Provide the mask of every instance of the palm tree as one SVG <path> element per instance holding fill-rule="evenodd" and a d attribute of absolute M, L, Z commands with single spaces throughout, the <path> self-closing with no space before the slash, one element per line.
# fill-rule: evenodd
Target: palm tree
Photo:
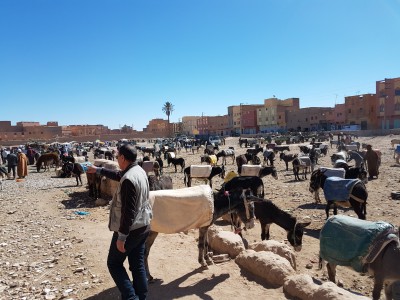
<path fill-rule="evenodd" d="M 174 105 L 171 102 L 167 101 L 162 108 L 162 111 L 167 115 L 168 121 L 168 130 L 170 130 L 169 126 L 170 120 L 170 116 L 174 109 Z"/>

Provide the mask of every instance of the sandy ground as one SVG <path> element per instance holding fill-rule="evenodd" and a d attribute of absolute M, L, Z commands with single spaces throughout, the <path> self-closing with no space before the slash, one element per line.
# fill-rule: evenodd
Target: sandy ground
<path fill-rule="evenodd" d="M 106 260 L 111 234 L 107 229 L 108 207 L 95 207 L 90 199 L 85 184 L 76 188 L 74 179 L 54 179 L 54 171 L 39 174 L 30 167 L 30 173 L 24 182 L 6 181 L 0 195 L 1 214 L 0 227 L 0 299 L 119 299 L 119 293 L 107 271 Z M 149 285 L 149 299 L 291 299 L 283 293 L 282 288 L 272 288 L 237 266 L 233 260 L 212 266 L 206 270 L 200 267 L 197 261 L 197 230 L 186 233 L 159 235 L 151 251 L 149 261 L 152 275 L 160 280 Z M 322 282 L 327 280 L 326 269 L 318 270 L 319 231 L 325 220 L 324 205 L 315 205 L 308 189 L 309 181 L 295 182 L 291 170 L 287 172 L 284 163 L 277 158 L 275 162 L 279 176 L 278 181 L 269 176 L 264 178 L 266 198 L 272 200 L 280 207 L 299 217 L 310 217 L 313 223 L 306 229 L 301 252 L 296 252 L 297 272 L 308 274 Z M 394 161 L 390 140 L 399 136 L 361 137 L 356 141 L 371 144 L 383 152 L 380 177 L 367 183 L 368 195 L 367 220 L 383 220 L 399 226 L 400 201 L 390 199 L 390 191 L 400 190 L 400 168 Z M 338 267 L 337 276 L 345 289 L 371 297 L 372 279 L 367 275 L 359 274 L 345 267 Z M 164 169 L 164 174 L 173 177 L 174 188 L 183 188 L 183 173 L 175 173 L 173 166 Z M 186 153 L 184 149 L 178 156 L 185 158 L 187 166 L 200 163 L 200 154 Z M 285 231 L 273 223 L 271 227 L 271 239 L 285 242 Z M 260 241 L 260 227 L 257 223 L 255 228 L 244 233 L 245 238 L 250 242 Z M 233 146 L 237 154 L 243 154 L 247 149 L 239 147 L 237 138 L 228 138 L 223 149 Z M 320 158 L 320 166 L 331 166 L 329 156 Z M 223 180 L 216 176 L 213 181 L 213 188 L 218 190 Z M 354 211 L 339 209 L 339 214 L 355 216 Z M 227 171 L 236 170 L 236 165 L 227 160 Z M 218 225 L 230 230 L 230 224 L 220 221 Z M 290 145 L 291 152 L 298 153 L 298 145 Z M 86 211 L 89 215 L 76 215 L 74 211 Z M 203 183 L 195 180 L 192 185 Z"/>

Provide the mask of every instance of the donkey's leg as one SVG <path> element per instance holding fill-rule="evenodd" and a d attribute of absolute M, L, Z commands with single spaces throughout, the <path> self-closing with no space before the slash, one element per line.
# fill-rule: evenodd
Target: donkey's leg
<path fill-rule="evenodd" d="M 374 285 L 372 294 L 372 298 L 373 300 L 377 300 L 380 299 L 381 289 L 382 291 L 383 285 L 383 278 L 379 277 L 380 276 L 375 276 L 374 279 Z M 392 298 L 388 298 L 386 299 L 390 299 Z"/>
<path fill-rule="evenodd" d="M 205 248 L 208 230 L 209 226 L 207 226 L 199 228 L 199 235 L 198 248 L 199 250 L 198 261 L 203 267 L 207 267 L 207 264 L 205 260 L 205 254 L 206 248 Z"/>
<path fill-rule="evenodd" d="M 158 234 L 157 232 L 151 231 L 150 231 L 149 235 L 146 240 L 145 247 L 145 255 L 144 257 L 145 261 L 145 265 L 147 276 L 148 281 L 153 281 L 154 279 L 151 275 L 149 270 L 148 259 L 149 253 L 152 246 Z"/>
<path fill-rule="evenodd" d="M 261 240 L 269 240 L 270 238 L 269 230 L 270 228 L 270 224 L 261 223 Z"/>
<path fill-rule="evenodd" d="M 331 263 L 327 263 L 327 268 L 329 280 L 335 283 L 336 281 L 335 282 L 336 272 L 336 264 Z"/>
<path fill-rule="evenodd" d="M 331 201 L 327 201 L 327 203 L 325 209 L 326 215 L 326 219 L 330 218 L 329 217 L 329 211 L 331 203 Z"/>

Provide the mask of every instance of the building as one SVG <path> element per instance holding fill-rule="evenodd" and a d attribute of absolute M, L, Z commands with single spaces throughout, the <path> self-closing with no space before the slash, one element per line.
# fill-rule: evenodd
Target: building
<path fill-rule="evenodd" d="M 257 109 L 257 120 L 260 132 L 264 133 L 269 132 L 279 132 L 287 130 L 288 113 L 289 111 L 294 112 L 299 110 L 299 98 L 289 98 L 284 100 L 280 100 L 276 98 L 270 98 L 264 100 L 264 106 Z"/>
<path fill-rule="evenodd" d="M 229 136 L 230 132 L 228 115 L 225 115 L 221 116 L 210 116 L 208 119 L 208 131 L 210 135 Z"/>
<path fill-rule="evenodd" d="M 374 129 L 378 129 L 378 104 L 377 99 L 375 94 L 366 94 L 362 95 L 351 96 L 345 97 L 345 107 L 346 121 L 346 125 L 360 125 L 361 130 Z"/>
<path fill-rule="evenodd" d="M 202 117 L 198 116 L 184 116 L 183 118 L 182 116 L 183 134 L 185 134 L 188 136 L 193 136 L 200 133 L 197 127 L 197 120 Z"/>
<path fill-rule="evenodd" d="M 231 135 L 250 134 L 255 134 L 259 132 L 259 126 L 257 120 L 257 110 L 264 105 L 249 104 L 245 104 L 241 103 L 240 105 L 230 106 L 228 108 L 228 127 Z"/>
<path fill-rule="evenodd" d="M 376 82 L 376 92 L 378 108 L 378 113 L 377 117 L 378 121 L 378 127 L 382 129 L 387 129 L 400 128 L 400 78 L 396 78 L 392 79 L 387 78 Z"/>
<path fill-rule="evenodd" d="M 172 131 L 173 127 L 172 124 L 168 123 L 168 120 L 161 119 L 157 118 L 158 119 L 153 119 L 149 121 L 149 123 L 143 131 L 148 134 L 149 134 L 154 137 L 169 137 L 172 135 L 173 129 Z"/>
<path fill-rule="evenodd" d="M 86 136 L 97 135 L 108 134 L 110 133 L 110 129 L 106 126 L 102 125 L 98 124 L 100 125 L 73 125 L 63 126 L 63 135 L 68 136 Z"/>
<path fill-rule="evenodd" d="M 42 125 L 38 122 L 17 122 L 16 126 L 11 125 L 11 121 L 0 121 L 0 141 L 27 141 L 31 140 L 40 141 L 55 139 L 62 136 L 62 127 L 58 126 L 58 122 L 48 122 L 47 125 Z"/>
<path fill-rule="evenodd" d="M 287 129 L 290 131 L 312 131 L 331 130 L 331 127 L 334 114 L 334 109 L 329 107 L 308 107 L 287 112 Z"/>

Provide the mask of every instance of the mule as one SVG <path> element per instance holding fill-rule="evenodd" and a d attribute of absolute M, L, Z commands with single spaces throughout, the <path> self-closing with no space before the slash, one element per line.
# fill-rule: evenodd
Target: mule
<path fill-rule="evenodd" d="M 101 198 L 101 186 L 102 176 L 99 175 L 95 173 L 86 173 L 88 186 L 89 190 L 89 197 L 92 197 L 93 199 L 94 200 L 98 200 L 96 199 Z"/>
<path fill-rule="evenodd" d="M 168 165 L 168 166 L 172 163 L 174 165 L 175 169 L 175 174 L 177 171 L 177 166 L 178 164 L 181 168 L 181 171 L 182 173 L 185 167 L 185 160 L 182 158 L 171 158 L 169 155 L 167 161 Z"/>
<path fill-rule="evenodd" d="M 264 160 L 263 162 L 267 164 L 268 166 L 268 164 L 272 166 L 274 165 L 275 156 L 275 152 L 272 150 L 265 150 L 263 153 Z"/>
<path fill-rule="evenodd" d="M 221 190 L 228 191 L 234 190 L 235 189 L 239 187 L 243 190 L 250 190 L 254 196 L 256 196 L 260 198 L 264 198 L 264 186 L 263 182 L 261 178 L 257 176 L 238 176 L 240 177 L 235 177 L 225 183 L 221 186 Z"/>
<path fill-rule="evenodd" d="M 199 251 L 198 256 L 198 261 L 202 267 L 206 268 L 213 263 L 212 259 L 209 254 L 208 247 L 209 247 L 208 240 L 208 230 L 210 226 L 214 224 L 214 222 L 225 214 L 234 212 L 238 214 L 239 218 L 246 224 L 246 228 L 250 228 L 254 227 L 254 204 L 251 200 L 249 202 L 241 189 L 231 190 L 230 194 L 223 191 L 213 192 L 213 200 L 214 209 L 211 222 L 207 225 L 199 228 L 199 232 L 198 247 Z M 153 281 L 154 279 L 149 270 L 148 259 L 151 248 L 159 232 L 151 231 L 147 239 L 146 239 L 145 262 L 147 276 L 149 281 Z M 155 214 L 153 218 L 158 218 Z M 171 220 L 171 222 L 176 222 L 176 220 Z"/>
<path fill-rule="evenodd" d="M 173 185 L 172 178 L 169 176 L 162 176 L 158 177 L 157 175 L 150 175 L 148 176 L 149 186 L 149 190 L 152 191 L 160 190 L 173 189 Z"/>
<path fill-rule="evenodd" d="M 392 290 L 392 284 L 397 281 L 400 281 L 400 247 L 398 234 L 399 228 L 389 227 L 383 235 L 387 240 L 386 244 L 382 248 L 374 259 L 366 259 L 362 258 L 363 263 L 360 267 L 363 272 L 367 272 L 374 277 L 374 284 L 372 294 L 372 300 L 379 300 L 383 286 L 386 299 L 395 299 Z M 319 269 L 322 269 L 323 262 L 327 261 L 327 268 L 329 280 L 336 283 L 336 266 L 343 265 L 349 266 L 348 262 L 341 261 L 339 264 L 336 258 L 331 258 L 328 251 L 331 246 L 341 249 L 348 243 L 348 236 L 342 236 L 341 234 L 335 235 L 333 246 L 330 241 L 332 237 L 324 231 L 326 223 L 320 232 L 320 254 Z M 335 222 L 339 228 L 334 228 L 337 230 L 343 226 L 344 232 L 348 232 L 349 228 L 337 221 L 337 217 L 332 217 L 327 222 Z M 361 220 L 358 220 L 361 224 L 353 226 L 357 228 L 357 232 L 353 232 L 354 236 L 362 234 L 364 226 Z M 359 249 L 362 245 L 352 239 L 352 248 Z M 369 246 L 373 245 L 380 238 L 375 238 Z M 326 254 L 322 260 L 322 251 Z M 365 221 L 368 224 L 378 223 Z M 383 226 L 381 221 L 379 226 Z M 351 218 L 346 216 L 339 216 L 344 217 Z M 361 271 L 356 269 L 356 271 Z"/>
<path fill-rule="evenodd" d="M 210 187 L 212 187 L 212 178 L 218 175 L 223 179 L 225 178 L 225 168 L 223 164 L 221 167 L 217 166 L 213 166 L 211 170 L 211 172 L 209 176 L 205 178 L 201 177 L 199 178 L 207 179 L 209 183 Z M 192 179 L 190 172 L 190 166 L 184 169 L 184 182 L 185 186 L 190 187 L 191 187 L 191 183 Z"/>
<path fill-rule="evenodd" d="M 303 156 L 301 157 L 296 157 L 292 162 L 293 167 L 293 171 L 295 178 L 295 180 L 301 180 L 299 175 L 301 170 L 303 171 L 303 179 L 307 179 L 307 171 L 311 166 L 311 161 L 309 157 Z"/>
<path fill-rule="evenodd" d="M 82 184 L 81 174 L 85 172 L 83 172 L 79 163 L 75 163 L 67 162 L 63 164 L 62 169 L 63 172 L 61 177 L 66 178 L 73 176 L 75 176 L 77 185 L 78 187 L 80 181 L 81 186 Z"/>
<path fill-rule="evenodd" d="M 289 170 L 288 165 L 289 165 L 288 163 L 293 161 L 296 157 L 297 159 L 298 154 L 287 154 L 283 152 L 281 152 L 280 155 L 280 160 L 285 162 L 286 167 L 286 171 L 288 171 Z"/>
<path fill-rule="evenodd" d="M 55 171 L 58 165 L 59 165 L 60 161 L 59 157 L 57 153 L 44 153 L 46 154 L 42 154 L 38 159 L 36 164 L 37 172 L 39 173 L 42 166 L 43 164 L 46 172 L 47 168 L 50 170 L 50 165 L 53 164 L 55 165 Z"/>
<path fill-rule="evenodd" d="M 302 247 L 302 238 L 304 234 L 304 228 L 310 225 L 312 221 L 306 222 L 299 222 L 298 219 L 280 208 L 270 200 L 262 199 L 262 201 L 257 201 L 254 203 L 255 209 L 255 217 L 259 220 L 261 227 L 261 240 L 270 240 L 270 225 L 274 223 L 284 229 L 287 233 L 287 239 L 293 247 L 295 251 L 301 251 Z M 240 221 L 233 215 L 235 226 L 241 227 Z"/>
<path fill-rule="evenodd" d="M 221 156 L 223 160 L 222 164 L 223 163 L 225 166 L 226 162 L 226 157 L 231 157 L 232 159 L 232 164 L 236 163 L 235 162 L 235 151 L 231 149 L 227 149 L 229 150 L 223 150 L 219 152 L 216 155 L 217 159 L 217 163 L 219 159 Z"/>
<path fill-rule="evenodd" d="M 236 157 L 236 163 L 238 168 L 238 172 L 239 176 L 241 173 L 241 169 L 242 165 L 246 164 L 250 161 L 253 165 L 257 165 L 261 164 L 261 161 L 259 157 L 258 156 L 247 153 L 245 154 L 243 154 Z"/>
<path fill-rule="evenodd" d="M 332 206 L 335 214 L 333 215 L 337 215 L 337 206 L 347 207 L 351 206 L 353 208 L 359 219 L 366 220 L 366 206 L 368 195 L 368 193 L 364 184 L 360 179 L 353 187 L 349 195 L 349 199 L 341 199 L 341 201 L 328 201 L 325 210 L 327 220 L 329 217 L 329 211 Z M 324 187 L 327 177 L 324 172 L 319 169 L 313 172 L 311 176 L 309 190 L 312 193 L 318 193 L 319 189 L 324 189 Z"/>

